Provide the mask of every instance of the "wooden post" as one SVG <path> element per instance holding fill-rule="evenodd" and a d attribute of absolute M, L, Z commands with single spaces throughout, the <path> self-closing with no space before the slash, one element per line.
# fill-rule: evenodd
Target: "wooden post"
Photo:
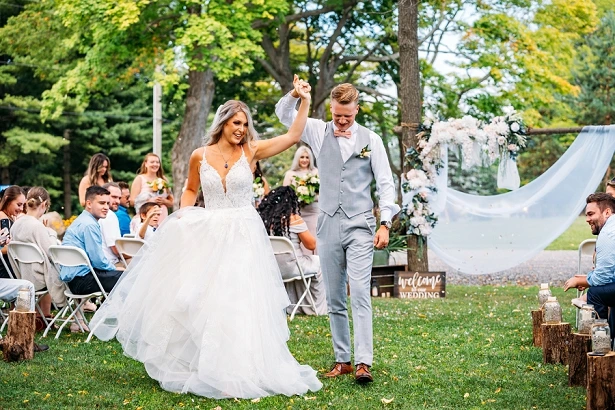
<path fill-rule="evenodd" d="M 24 360 L 31 360 L 34 356 L 34 344 L 35 324 L 36 312 L 24 312 L 10 311 L 7 334 L 3 344 L 3 359 L 8 362 Z"/>
<path fill-rule="evenodd" d="M 542 333 L 543 363 L 554 363 L 568 364 L 568 353 L 570 340 L 571 328 L 570 323 L 548 324 L 544 323 L 541 325 Z"/>
<path fill-rule="evenodd" d="M 578 386 L 587 387 L 587 353 L 591 351 L 591 335 L 578 333 L 572 333 L 568 359 L 569 370 L 568 374 L 569 378 L 569 386 Z"/>
<path fill-rule="evenodd" d="M 533 333 L 533 345 L 537 347 L 542 347 L 542 331 L 541 326 L 543 322 L 543 309 L 533 310 L 531 312 L 532 317 Z"/>
<path fill-rule="evenodd" d="M 615 352 L 610 352 L 603 356 L 593 356 L 587 355 L 587 364 L 588 368 L 587 377 L 587 391 L 586 410 L 615 410 Z"/>

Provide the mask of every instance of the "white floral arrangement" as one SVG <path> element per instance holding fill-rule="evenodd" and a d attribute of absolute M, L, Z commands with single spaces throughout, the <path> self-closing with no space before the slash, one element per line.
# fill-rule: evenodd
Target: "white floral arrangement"
<path fill-rule="evenodd" d="M 308 173 L 303 176 L 294 176 L 294 181 L 292 185 L 296 193 L 299 200 L 300 205 L 307 205 L 313 203 L 316 199 L 316 197 L 319 192 L 320 184 L 320 180 L 318 175 Z"/>
<path fill-rule="evenodd" d="M 405 198 L 401 216 L 402 221 L 406 226 L 407 234 L 415 234 L 424 239 L 431 233 L 437 222 L 437 217 L 430 209 L 429 201 L 432 193 L 436 192 L 435 178 L 442 167 L 441 148 L 446 145 L 459 148 L 463 169 L 479 165 L 489 165 L 499 158 L 501 163 L 510 159 L 514 160 L 527 143 L 527 129 L 520 115 L 511 107 L 505 107 L 503 116 L 495 117 L 488 124 L 470 116 L 465 116 L 460 119 L 450 119 L 442 122 L 431 116 L 426 116 L 417 135 L 418 141 L 418 149 L 410 148 L 406 151 L 405 162 L 412 169 L 402 176 L 402 187 Z"/>

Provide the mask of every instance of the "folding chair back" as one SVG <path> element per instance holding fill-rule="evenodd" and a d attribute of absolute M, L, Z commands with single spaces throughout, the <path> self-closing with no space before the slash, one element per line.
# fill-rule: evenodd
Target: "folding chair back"
<path fill-rule="evenodd" d="M 588 239 L 583 241 L 582 241 L 578 248 L 578 270 L 577 274 L 583 274 L 582 269 L 582 262 L 583 256 L 593 256 L 595 249 L 596 239 Z"/>
<path fill-rule="evenodd" d="M 8 244 L 8 254 L 16 271 L 16 276 L 21 277 L 23 276 L 21 270 L 23 265 L 36 264 L 44 264 L 46 258 L 42 251 L 36 244 L 17 241 L 13 241 Z M 39 298 L 49 292 L 47 290 L 35 291 L 36 301 L 36 308 L 46 326 L 49 324 L 43 313 L 39 303 Z"/>
<path fill-rule="evenodd" d="M 293 320 L 295 314 L 300 306 L 310 307 L 316 312 L 316 306 L 310 288 L 311 280 L 317 273 L 305 274 L 297 258 L 294 246 L 288 238 L 275 236 L 269 236 L 271 245 L 276 256 L 284 256 L 284 258 L 277 258 L 283 282 L 289 282 L 297 280 L 302 281 L 305 287 L 305 290 L 295 305 L 289 320 Z M 301 302 L 307 297 L 309 304 L 306 305 Z M 293 263 L 296 267 L 296 270 L 292 267 Z"/>
<path fill-rule="evenodd" d="M 143 246 L 146 242 L 139 238 L 135 238 L 123 237 L 117 239 L 115 243 L 116 249 L 118 250 L 121 260 L 127 268 L 128 265 L 123 255 L 127 255 L 131 257 L 135 256 Z"/>

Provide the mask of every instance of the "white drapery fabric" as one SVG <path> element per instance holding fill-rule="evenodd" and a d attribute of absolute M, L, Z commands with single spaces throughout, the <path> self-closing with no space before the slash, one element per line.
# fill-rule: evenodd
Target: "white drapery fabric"
<path fill-rule="evenodd" d="M 535 256 L 568 228 L 584 208 L 586 197 L 597 188 L 615 152 L 615 126 L 585 127 L 561 158 L 541 176 L 517 190 L 495 196 L 481 196 L 466 194 L 447 187 L 447 167 L 441 170 L 437 185 L 438 192 L 432 203 L 432 207 L 439 217 L 438 223 L 428 240 L 429 247 L 448 265 L 457 271 L 469 274 L 486 274 L 505 270 L 520 264 Z M 447 150 L 443 149 L 444 158 Z"/>

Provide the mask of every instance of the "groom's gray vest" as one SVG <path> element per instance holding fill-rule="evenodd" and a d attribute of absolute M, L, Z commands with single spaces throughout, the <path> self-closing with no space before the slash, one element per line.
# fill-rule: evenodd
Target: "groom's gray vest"
<path fill-rule="evenodd" d="M 358 158 L 361 151 L 366 145 L 371 151 L 370 142 L 370 131 L 359 124 L 353 153 L 347 161 L 343 161 L 339 144 L 333 133 L 334 126 L 330 121 L 326 127 L 323 143 L 317 159 L 320 179 L 319 208 L 332 217 L 339 207 L 349 218 L 373 209 L 373 202 L 371 196 L 370 185 L 374 177 L 371 165 L 371 157 Z"/>

